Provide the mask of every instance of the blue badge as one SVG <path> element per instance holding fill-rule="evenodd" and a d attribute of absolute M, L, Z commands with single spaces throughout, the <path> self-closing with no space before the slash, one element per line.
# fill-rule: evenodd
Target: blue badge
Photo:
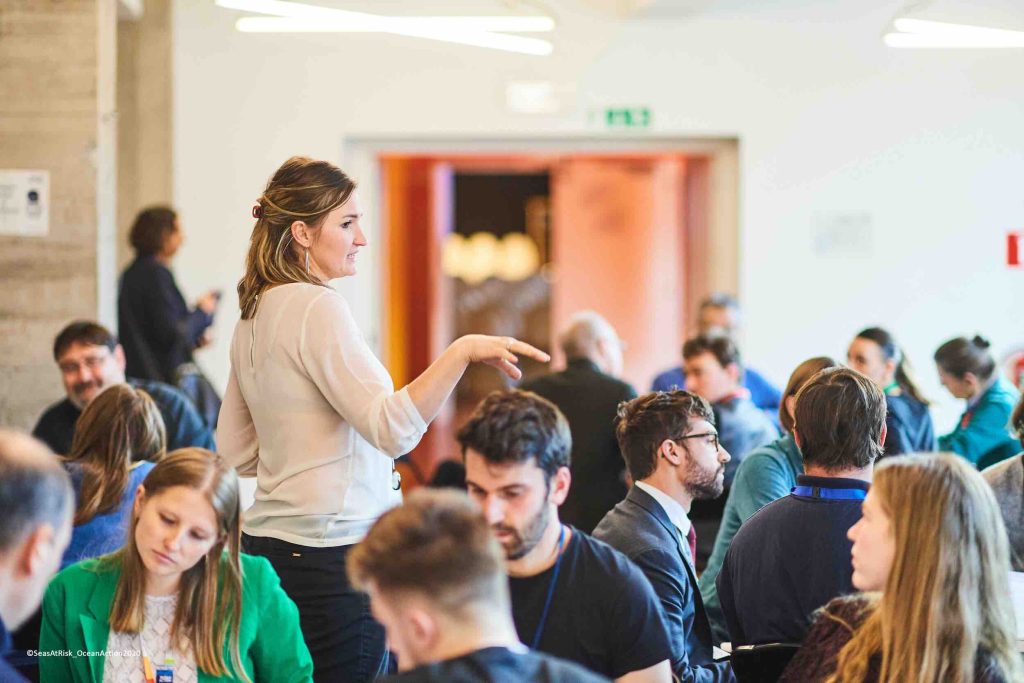
<path fill-rule="evenodd" d="M 157 668 L 155 672 L 155 679 L 156 683 L 173 683 L 174 679 L 174 672 L 172 668 Z"/>

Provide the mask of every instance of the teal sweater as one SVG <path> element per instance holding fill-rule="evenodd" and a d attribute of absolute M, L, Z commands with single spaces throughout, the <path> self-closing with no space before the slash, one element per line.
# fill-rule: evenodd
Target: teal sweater
<path fill-rule="evenodd" d="M 951 433 L 938 437 L 938 450 L 958 453 L 980 469 L 984 468 L 1013 456 L 1020 450 L 1020 442 L 1010 433 L 1009 420 L 1013 409 L 1020 396 L 1015 387 L 1000 376 L 991 387 L 985 391 L 975 405 L 964 412 L 955 429 Z"/>
<path fill-rule="evenodd" d="M 101 652 L 106 649 L 110 632 L 109 616 L 117 583 L 121 574 L 120 563 L 106 556 L 73 564 L 59 573 L 50 584 L 44 597 L 40 646 L 40 680 L 50 683 L 102 683 L 105 658 L 101 655 L 88 656 L 79 652 Z M 266 558 L 242 554 L 243 592 L 239 639 L 241 661 L 249 678 L 255 683 L 266 681 L 277 683 L 311 683 L 313 664 L 300 629 L 298 610 L 280 586 L 279 578 Z M 199 683 L 242 680 L 231 676 L 216 678 L 198 670 Z M 225 643 L 225 660 L 230 665 L 231 660 Z M 47 654 L 66 650 L 69 654 Z"/>
<path fill-rule="evenodd" d="M 765 505 L 787 495 L 796 484 L 797 475 L 804 472 L 802 456 L 791 433 L 748 453 L 741 463 L 734 480 L 723 513 L 723 517 L 708 564 L 698 583 L 715 638 L 714 642 L 728 641 L 729 637 L 722 612 L 716 585 L 717 578 L 732 540 L 743 522 Z"/>

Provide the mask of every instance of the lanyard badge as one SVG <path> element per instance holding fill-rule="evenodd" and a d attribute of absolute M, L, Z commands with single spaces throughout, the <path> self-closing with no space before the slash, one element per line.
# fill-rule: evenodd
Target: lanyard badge
<path fill-rule="evenodd" d="M 161 665 L 154 667 L 152 661 L 148 655 L 143 654 L 142 659 L 145 679 L 146 683 L 174 683 L 174 672 L 173 667 L 174 661 L 169 658 Z"/>

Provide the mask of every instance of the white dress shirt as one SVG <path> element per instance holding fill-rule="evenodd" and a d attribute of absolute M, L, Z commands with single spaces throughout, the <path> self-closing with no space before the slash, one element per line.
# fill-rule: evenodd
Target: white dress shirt
<path fill-rule="evenodd" d="M 688 543 L 685 542 L 690 530 L 692 523 L 689 519 L 686 512 L 680 503 L 659 489 L 651 485 L 644 482 L 636 482 L 635 485 L 655 499 L 662 507 L 675 527 L 678 529 L 685 546 L 689 548 Z"/>

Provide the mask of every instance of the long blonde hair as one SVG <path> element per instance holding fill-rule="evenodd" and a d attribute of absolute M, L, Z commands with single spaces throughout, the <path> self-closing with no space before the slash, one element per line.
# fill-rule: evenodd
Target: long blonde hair
<path fill-rule="evenodd" d="M 239 553 L 240 537 L 240 509 L 237 474 L 220 456 L 202 448 L 187 448 L 173 451 L 149 473 L 143 483 L 147 499 L 169 488 L 183 486 L 204 493 L 217 515 L 219 527 L 217 540 L 205 556 L 193 567 L 182 574 L 175 615 L 170 634 L 172 644 L 191 643 L 197 667 L 213 677 L 234 676 L 248 682 L 239 653 L 239 631 L 241 615 L 242 583 Z M 135 542 L 138 515 L 133 515 L 124 549 L 104 558 L 107 563 L 120 563 L 121 573 L 110 612 L 110 626 L 115 631 L 137 633 L 142 629 L 144 617 L 146 570 Z M 229 645 L 231 664 L 224 660 L 224 646 Z"/>
<path fill-rule="evenodd" d="M 85 524 L 95 517 L 109 512 L 117 508 L 128 486 L 130 469 L 134 463 L 141 461 L 159 462 L 166 453 L 166 439 L 164 422 L 156 405 L 148 394 L 127 384 L 119 384 L 107 388 L 89 403 L 77 421 L 68 462 L 77 463 L 82 469 L 82 485 L 74 520 L 75 525 Z"/>
<path fill-rule="evenodd" d="M 273 285 L 301 282 L 325 286 L 317 277 L 309 273 L 299 250 L 292 246 L 291 224 L 301 220 L 314 229 L 319 229 L 326 215 L 347 201 L 355 188 L 354 182 L 342 171 L 331 163 L 298 156 L 289 159 L 275 172 L 253 210 L 253 216 L 257 219 L 252 232 L 246 263 L 246 270 L 237 287 L 242 319 L 251 319 L 255 314 L 259 295 Z"/>
<path fill-rule="evenodd" d="M 827 683 L 863 682 L 872 657 L 881 656 L 879 683 L 969 683 L 975 680 L 978 666 L 991 666 L 1007 680 L 1021 680 L 1024 675 L 1016 648 L 1014 615 L 1008 599 L 1010 564 L 1006 531 L 994 495 L 979 473 L 960 457 L 949 454 L 892 457 L 882 462 L 875 471 L 872 491 L 890 521 L 895 550 L 894 560 L 884 588 L 863 624 L 839 653 L 836 671 Z"/>

